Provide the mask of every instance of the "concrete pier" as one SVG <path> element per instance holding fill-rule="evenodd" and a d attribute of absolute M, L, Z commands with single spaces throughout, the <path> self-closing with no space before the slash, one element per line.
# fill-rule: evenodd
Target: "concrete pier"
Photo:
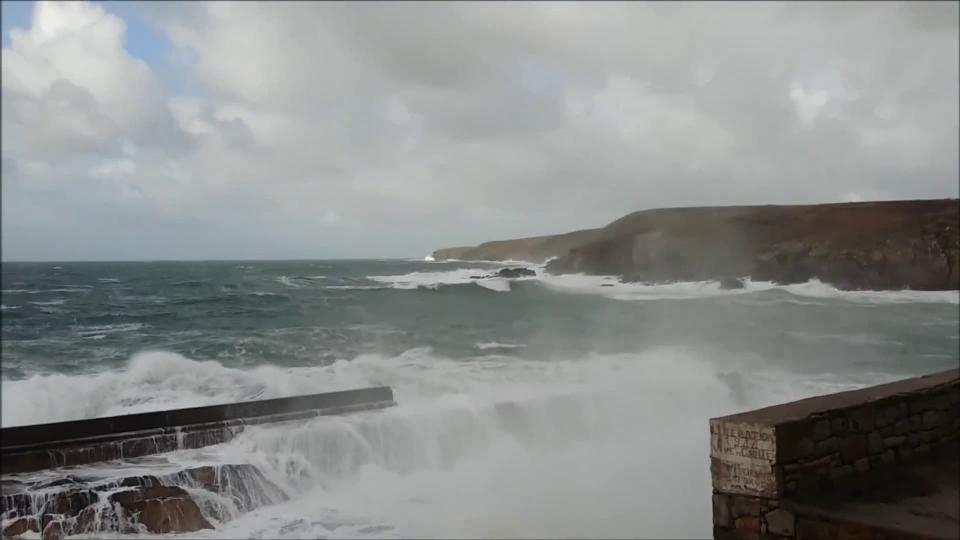
<path fill-rule="evenodd" d="M 919 539 L 960 539 L 960 501 L 957 478 L 958 440 L 960 433 L 960 370 L 953 370 L 852 391 L 821 396 L 710 420 L 714 535 L 716 539 L 902 538 Z"/>
<path fill-rule="evenodd" d="M 208 406 L 53 423 L 3 428 L 0 433 L 3 474 L 27 472 L 57 467 L 144 456 L 181 449 L 198 448 L 230 440 L 247 425 L 295 420 L 319 416 L 383 408 L 396 405 L 390 387 L 374 387 L 362 389 Z"/>

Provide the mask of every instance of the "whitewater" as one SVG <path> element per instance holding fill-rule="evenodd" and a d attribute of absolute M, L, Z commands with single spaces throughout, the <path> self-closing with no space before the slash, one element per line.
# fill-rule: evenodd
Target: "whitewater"
<path fill-rule="evenodd" d="M 167 475 L 184 466 L 251 464 L 280 492 L 260 489 L 268 504 L 249 512 L 238 512 L 230 502 L 189 486 L 217 529 L 179 536 L 194 538 L 623 537 L 691 538 L 711 535 L 708 418 L 733 412 L 949 368 L 960 360 L 956 292 L 848 292 L 817 282 L 787 286 L 748 281 L 742 290 L 722 290 L 717 283 L 636 284 L 607 276 L 547 275 L 516 279 L 486 278 L 503 264 L 454 261 L 295 261 L 279 262 L 3 264 L 3 427 L 382 385 L 392 386 L 398 406 L 383 410 L 248 428 L 232 441 L 203 449 L 178 451 L 140 466 Z M 103 476 L 132 474 L 130 469 L 103 463 L 82 470 Z"/>

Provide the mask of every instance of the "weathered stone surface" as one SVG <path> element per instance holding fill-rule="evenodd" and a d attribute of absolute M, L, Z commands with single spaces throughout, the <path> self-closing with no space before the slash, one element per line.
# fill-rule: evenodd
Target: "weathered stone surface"
<path fill-rule="evenodd" d="M 903 444 L 906 440 L 906 436 L 894 436 L 890 437 L 883 438 L 883 444 L 884 448 L 894 448 L 899 446 Z"/>
<path fill-rule="evenodd" d="M 787 510 L 779 508 L 768 513 L 764 516 L 767 527 L 767 531 L 772 534 L 791 537 L 795 534 L 795 515 L 791 512 Z"/>
<path fill-rule="evenodd" d="M 821 420 L 814 423 L 813 433 L 815 441 L 820 441 L 826 439 L 830 436 L 830 420 Z"/>
<path fill-rule="evenodd" d="M 941 421 L 941 415 L 939 411 L 933 410 L 927 410 L 923 415 L 923 429 L 933 429 L 939 426 Z"/>
<path fill-rule="evenodd" d="M 3 528 L 2 533 L 2 537 L 12 537 L 21 535 L 29 531 L 36 532 L 40 532 L 39 524 L 35 518 L 28 516 L 25 516 L 17 518 Z"/>
<path fill-rule="evenodd" d="M 819 457 L 828 455 L 838 452 L 840 445 L 840 439 L 836 437 L 832 437 L 821 441 L 816 444 L 814 455 Z"/>
<path fill-rule="evenodd" d="M 875 412 L 872 406 L 868 405 L 854 409 L 850 412 L 848 417 L 849 423 L 849 427 L 852 431 L 860 433 L 866 433 L 872 430 L 874 427 Z"/>
<path fill-rule="evenodd" d="M 894 432 L 898 435 L 904 435 L 910 431 L 910 421 L 907 419 L 903 419 L 898 421 L 895 426 Z"/>
<path fill-rule="evenodd" d="M 848 476 L 853 473 L 854 469 L 852 465 L 845 465 L 841 466 L 830 469 L 829 476 L 832 479 Z"/>
<path fill-rule="evenodd" d="M 42 540 L 62 540 L 65 536 L 65 534 L 62 523 L 59 521 L 52 521 L 44 527 L 42 534 Z"/>
<path fill-rule="evenodd" d="M 213 528 L 203 515 L 197 505 L 182 488 L 169 486 L 153 486 L 116 493 L 110 496 L 111 501 L 121 506 L 128 515 L 137 514 L 137 521 L 146 527 L 149 532 L 159 534 L 175 532 L 180 533 Z"/>
<path fill-rule="evenodd" d="M 879 432 L 875 431 L 870 433 L 868 437 L 868 449 L 870 454 L 878 454 L 883 451 L 884 447 L 883 442 L 883 438 Z"/>
<path fill-rule="evenodd" d="M 747 516 L 760 516 L 762 512 L 762 502 L 757 498 L 741 496 L 735 496 L 731 498 L 730 503 L 731 515 L 735 518 Z"/>
<path fill-rule="evenodd" d="M 904 446 L 897 449 L 897 455 L 901 463 L 909 463 L 913 458 L 913 449 L 908 446 Z"/>
<path fill-rule="evenodd" d="M 760 517 L 744 516 L 735 519 L 734 528 L 740 530 L 751 531 L 759 533 L 761 530 L 761 521 Z"/>
<path fill-rule="evenodd" d="M 833 419 L 831 423 L 831 431 L 833 435 L 842 435 L 846 434 L 848 427 L 848 421 L 846 417 L 840 416 Z"/>
<path fill-rule="evenodd" d="M 894 450 L 887 450 L 881 454 L 881 462 L 885 465 L 892 465 L 896 462 Z"/>
<path fill-rule="evenodd" d="M 868 472 L 870 468 L 869 461 L 867 458 L 862 458 L 855 461 L 855 469 L 857 473 L 863 474 Z"/>
<path fill-rule="evenodd" d="M 727 528 L 731 527 L 732 523 L 731 513 L 729 507 L 728 496 L 720 493 L 714 493 L 712 501 L 713 505 L 713 516 L 714 524 L 721 527 Z"/>
<path fill-rule="evenodd" d="M 850 463 L 854 462 L 867 455 L 867 435 L 859 433 L 857 434 L 851 434 L 846 437 L 841 452 L 841 456 L 844 462 Z"/>

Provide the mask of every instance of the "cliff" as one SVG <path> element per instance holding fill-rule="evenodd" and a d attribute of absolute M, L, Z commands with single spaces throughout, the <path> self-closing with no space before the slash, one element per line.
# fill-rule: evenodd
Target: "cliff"
<path fill-rule="evenodd" d="M 492 242 L 464 250 L 459 258 L 481 259 L 510 258 L 536 261 L 558 256 L 546 266 L 549 272 L 619 275 L 626 281 L 653 281 L 720 280 L 743 277 L 786 284 L 804 282 L 815 278 L 843 289 L 874 289 L 957 290 L 960 285 L 960 203 L 955 199 L 781 206 L 698 207 L 649 210 L 632 213 L 600 229 L 521 240 Z"/>
<path fill-rule="evenodd" d="M 440 249 L 433 252 L 433 257 L 437 260 L 449 259 L 470 260 L 519 260 L 540 263 L 552 258 L 567 254 L 573 248 L 579 246 L 596 237 L 601 229 L 591 229 L 576 231 L 559 235 L 532 237 L 512 240 L 492 241 L 471 247 L 459 247 Z"/>

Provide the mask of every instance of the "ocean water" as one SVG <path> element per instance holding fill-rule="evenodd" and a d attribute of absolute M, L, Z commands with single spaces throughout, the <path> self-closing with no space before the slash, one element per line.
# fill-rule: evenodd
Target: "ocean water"
<path fill-rule="evenodd" d="M 285 495 L 251 513 L 227 513 L 214 530 L 185 536 L 210 538 L 551 537 L 705 537 L 711 534 L 708 418 L 746 409 L 956 367 L 960 358 L 958 292 L 843 292 L 818 282 L 784 287 L 750 281 L 743 290 L 723 291 L 715 283 L 623 284 L 611 277 L 573 275 L 507 279 L 470 279 L 505 266 L 496 262 L 358 261 L 81 263 L 4 263 L 2 269 L 2 425 L 11 426 L 387 384 L 393 387 L 398 406 L 380 411 L 249 429 L 228 444 L 167 455 L 173 465 L 249 463 L 257 466 Z M 94 466 L 102 474 L 131 474 L 107 464 Z"/>

